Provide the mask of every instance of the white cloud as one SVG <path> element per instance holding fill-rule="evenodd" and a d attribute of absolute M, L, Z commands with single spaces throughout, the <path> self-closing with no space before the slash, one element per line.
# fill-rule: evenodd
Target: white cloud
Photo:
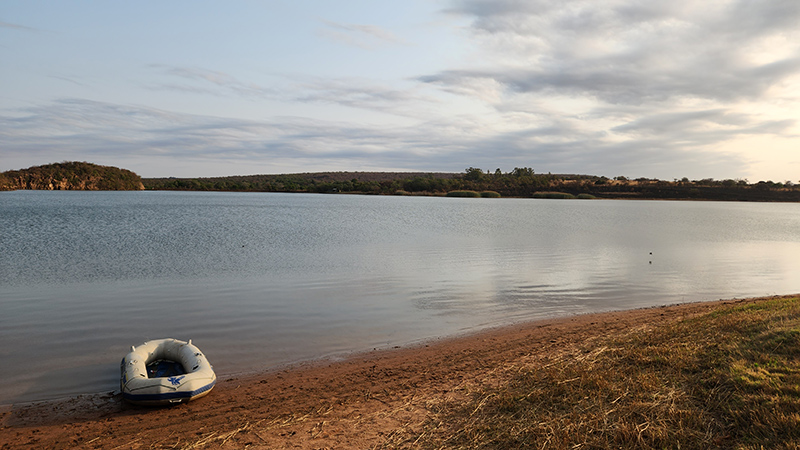
<path fill-rule="evenodd" d="M 519 129 L 512 141 L 537 157 L 562 151 L 566 159 L 577 160 L 572 154 L 585 156 L 584 166 L 607 166 L 610 161 L 654 174 L 673 164 L 658 159 L 660 153 L 673 155 L 693 169 L 717 159 L 727 168 L 753 158 L 734 145 L 726 152 L 725 147 L 746 136 L 791 138 L 797 134 L 796 114 L 786 115 L 787 103 L 798 107 L 800 60 L 800 3 L 792 1 L 758 2 L 739 0 L 660 2 L 616 0 L 610 2 L 537 0 L 454 0 L 446 12 L 471 19 L 469 30 L 480 51 L 471 64 L 418 77 L 419 81 L 439 87 L 443 91 L 488 103 L 506 118 L 515 117 Z M 537 133 L 549 116 L 552 123 L 570 123 L 570 128 L 558 127 L 558 138 L 544 137 Z M 535 140 L 518 138 L 532 133 L 538 136 Z M 534 122 L 527 127 L 520 118 L 527 117 Z"/>
<path fill-rule="evenodd" d="M 589 95 L 610 103 L 640 103 L 688 97 L 729 101 L 744 98 L 759 98 L 768 89 L 798 72 L 800 68 L 800 40 L 791 38 L 800 37 L 800 2 L 772 2 L 766 4 L 743 1 L 697 2 L 670 2 L 668 6 L 630 0 L 610 2 L 581 0 L 568 2 L 544 1 L 469 1 L 456 2 L 449 12 L 473 17 L 471 28 L 478 44 L 485 48 L 486 63 L 479 67 L 446 70 L 420 79 L 445 85 L 459 85 L 474 79 L 491 79 L 503 84 L 512 92 L 561 93 L 571 95 Z M 767 62 L 756 62 L 749 54 L 762 55 L 767 43 L 772 45 L 770 52 L 776 56 Z"/>

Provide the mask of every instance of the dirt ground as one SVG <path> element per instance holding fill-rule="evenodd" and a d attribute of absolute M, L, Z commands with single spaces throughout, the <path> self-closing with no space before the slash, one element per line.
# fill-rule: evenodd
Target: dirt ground
<path fill-rule="evenodd" d="M 0 449 L 35 448 L 142 449 L 158 448 L 289 449 L 352 449 L 412 447 L 414 436 L 421 432 L 438 405 L 463 398 L 476 386 L 501 382 L 508 371 L 521 364 L 535 364 L 537 359 L 596 337 L 617 333 L 663 321 L 680 319 L 709 311 L 721 304 L 759 300 L 742 300 L 696 303 L 619 312 L 585 315 L 527 323 L 412 347 L 358 354 L 343 362 L 321 361 L 257 375 L 221 377 L 210 395 L 190 403 L 160 408 L 134 406 L 123 402 L 120 395 L 86 395 L 61 400 L 0 407 Z"/>

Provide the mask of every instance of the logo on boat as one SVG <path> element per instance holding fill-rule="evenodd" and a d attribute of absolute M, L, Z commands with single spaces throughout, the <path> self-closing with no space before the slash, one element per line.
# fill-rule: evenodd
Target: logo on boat
<path fill-rule="evenodd" d="M 182 379 L 185 378 L 185 374 L 184 376 L 176 377 L 169 377 L 167 380 L 173 385 L 179 385 Z"/>

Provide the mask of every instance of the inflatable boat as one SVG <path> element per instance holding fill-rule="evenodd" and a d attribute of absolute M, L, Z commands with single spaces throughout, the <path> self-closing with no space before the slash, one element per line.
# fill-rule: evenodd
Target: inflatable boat
<path fill-rule="evenodd" d="M 190 401 L 208 394 L 215 384 L 216 376 L 211 365 L 200 350 L 189 341 L 186 342 L 174 339 L 160 339 L 146 342 L 138 347 L 131 347 L 131 352 L 124 357 L 121 363 L 121 390 L 124 399 L 134 404 L 155 405 L 171 404 Z"/>

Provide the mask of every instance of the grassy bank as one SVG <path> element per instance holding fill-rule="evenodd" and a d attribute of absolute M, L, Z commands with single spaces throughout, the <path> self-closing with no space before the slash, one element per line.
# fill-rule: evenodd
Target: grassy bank
<path fill-rule="evenodd" d="M 620 336 L 598 337 L 561 353 L 526 363 L 517 362 L 504 373 L 512 374 L 501 382 L 477 387 L 470 393 L 470 401 L 445 403 L 436 408 L 433 418 L 415 439 L 417 448 L 592 448 L 699 449 L 712 448 L 800 448 L 800 298 L 774 298 L 754 304 L 724 306 L 713 312 L 686 320 L 642 327 Z"/>

